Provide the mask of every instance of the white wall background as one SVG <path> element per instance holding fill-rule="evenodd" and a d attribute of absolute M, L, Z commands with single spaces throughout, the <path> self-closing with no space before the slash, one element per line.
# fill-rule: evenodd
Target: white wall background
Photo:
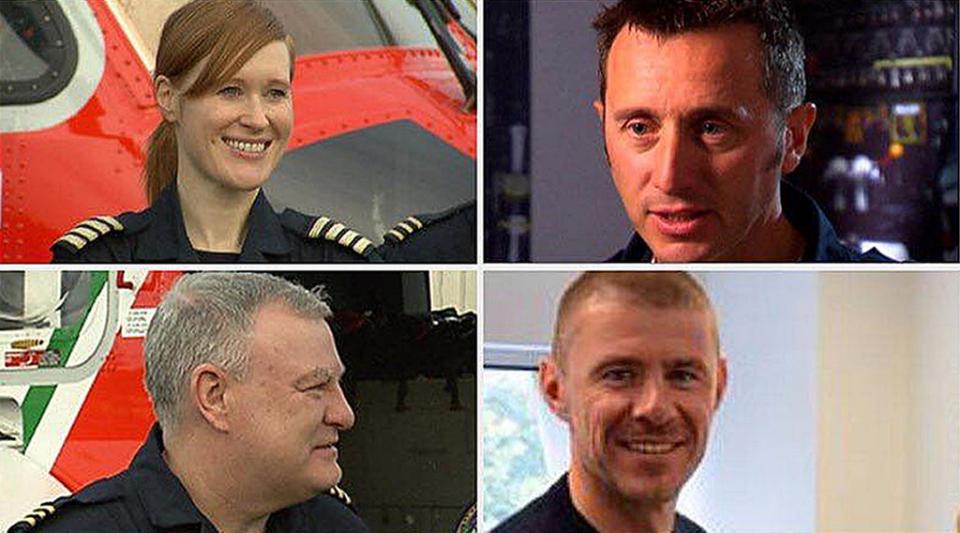
<path fill-rule="evenodd" d="M 960 294 L 960 274 L 952 273 L 834 273 L 821 275 L 822 320 L 818 371 L 820 403 L 818 458 L 818 527 L 823 531 L 951 531 L 960 501 L 960 346 L 958 339 L 958 298 Z"/>
<path fill-rule="evenodd" d="M 715 420 L 711 442 L 703 463 L 681 494 L 680 509 L 712 531 L 764 532 L 833 531 L 951 531 L 960 495 L 960 273 L 699 273 L 719 313 L 723 349 L 728 353 L 730 372 L 728 395 Z M 549 343 L 556 300 L 573 274 L 488 272 L 484 275 L 484 342 Z"/>

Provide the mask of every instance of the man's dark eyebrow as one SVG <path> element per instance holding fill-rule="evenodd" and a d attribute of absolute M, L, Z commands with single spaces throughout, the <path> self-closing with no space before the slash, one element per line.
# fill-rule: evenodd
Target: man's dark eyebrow
<path fill-rule="evenodd" d="M 746 106 L 713 106 L 694 109 L 691 113 L 688 114 L 690 120 L 697 122 L 707 119 L 714 118 L 718 118 L 733 121 L 743 121 L 748 120 L 751 114 Z"/>
<path fill-rule="evenodd" d="M 686 114 L 685 120 L 696 122 L 711 118 L 718 118 L 733 121 L 744 121 L 748 119 L 750 115 L 749 109 L 745 106 L 708 106 L 706 107 L 695 108 Z M 633 107 L 616 111 L 613 115 L 613 119 L 618 122 L 630 119 L 636 118 L 659 119 L 659 115 L 654 111 L 648 108 L 642 107 Z"/>
<path fill-rule="evenodd" d="M 613 120 L 618 122 L 634 118 L 658 119 L 658 114 L 651 109 L 642 107 L 631 107 L 616 111 L 612 116 Z"/>
<path fill-rule="evenodd" d="M 642 363 L 638 360 L 636 356 L 624 355 L 612 355 L 605 358 L 590 368 L 590 374 L 596 374 L 613 367 L 635 367 L 642 366 Z"/>

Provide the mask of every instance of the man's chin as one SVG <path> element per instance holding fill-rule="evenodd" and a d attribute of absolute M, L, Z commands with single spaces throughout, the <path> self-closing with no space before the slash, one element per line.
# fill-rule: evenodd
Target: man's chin
<path fill-rule="evenodd" d="M 317 494 L 325 492 L 334 486 L 338 484 L 342 476 L 342 473 L 338 465 L 333 467 L 326 465 L 323 467 L 311 472 L 310 481 L 310 486 L 313 492 Z"/>
<path fill-rule="evenodd" d="M 665 479 L 633 479 L 621 483 L 619 489 L 625 500 L 644 505 L 660 505 L 675 502 L 679 494 L 680 488 L 677 484 Z"/>
<path fill-rule="evenodd" d="M 661 263 L 682 263 L 712 261 L 717 261 L 716 249 L 708 243 L 698 242 L 658 242 L 654 239 L 653 242 L 648 242 L 656 262 Z"/>

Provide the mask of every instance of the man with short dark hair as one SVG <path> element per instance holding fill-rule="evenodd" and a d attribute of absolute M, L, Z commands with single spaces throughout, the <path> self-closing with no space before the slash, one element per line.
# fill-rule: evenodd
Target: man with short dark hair
<path fill-rule="evenodd" d="M 703 533 L 703 529 L 675 511 L 679 492 L 702 459 L 707 443 L 710 423 L 726 389 L 726 362 L 720 353 L 715 314 L 700 284 L 687 273 L 591 272 L 580 276 L 565 292 L 559 305 L 551 354 L 539 364 L 540 389 L 551 411 L 569 426 L 571 463 L 568 472 L 541 496 L 494 529 L 494 533 L 548 532 L 553 533 L 629 532 L 636 533 Z"/>
<path fill-rule="evenodd" d="M 368 532 L 366 527 L 350 508 L 346 494 L 335 486 L 341 478 L 337 449 L 339 433 L 352 427 L 355 418 L 339 384 L 344 371 L 327 320 L 332 312 L 320 296 L 282 279 L 267 274 L 206 272 L 182 276 L 165 296 L 149 326 L 145 343 L 145 382 L 158 420 L 127 470 L 46 505 L 47 514 L 16 523 L 10 531 L 75 532 L 145 532 L 164 531 L 240 533 L 283 532 Z"/>
<path fill-rule="evenodd" d="M 883 261 L 888 259 L 875 250 L 862 254 L 845 247 L 812 199 L 780 179 L 798 167 L 817 113 L 814 104 L 804 101 L 805 87 L 803 41 L 786 0 L 624 0 L 602 11 L 593 24 L 598 33 L 600 97 L 594 104 L 602 123 L 605 147 L 613 179 L 635 231 L 629 243 L 609 260 L 626 262 L 759 261 Z"/>

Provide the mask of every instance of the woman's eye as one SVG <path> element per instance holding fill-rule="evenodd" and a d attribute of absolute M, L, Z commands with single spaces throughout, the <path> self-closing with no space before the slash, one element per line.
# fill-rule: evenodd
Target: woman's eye
<path fill-rule="evenodd" d="M 231 86 L 227 86 L 229 87 L 225 87 L 219 91 L 219 94 L 230 97 L 239 96 L 241 92 L 239 87 Z"/>
<path fill-rule="evenodd" d="M 281 89 L 272 89 L 269 93 L 269 97 L 276 99 L 285 99 L 288 95 L 288 91 Z"/>

